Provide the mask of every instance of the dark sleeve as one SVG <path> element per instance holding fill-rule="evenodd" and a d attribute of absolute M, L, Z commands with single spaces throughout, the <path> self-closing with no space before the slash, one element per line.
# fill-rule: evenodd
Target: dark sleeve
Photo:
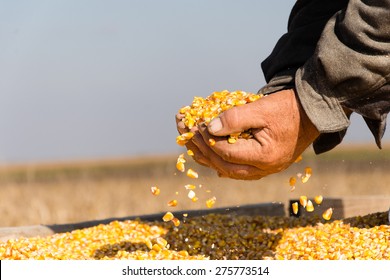
<path fill-rule="evenodd" d="M 373 134 L 379 147 L 386 125 L 386 118 L 390 108 L 390 0 L 374 0 L 324 1 L 297 1 L 290 17 L 289 26 L 289 32 L 281 38 L 270 57 L 262 64 L 268 84 L 259 92 L 268 93 L 285 88 L 294 87 L 305 111 L 321 134 L 313 145 L 315 152 L 320 153 L 331 149 L 340 143 L 349 125 L 349 120 L 343 111 L 348 109 L 362 115 Z M 302 12 L 314 5 L 328 5 L 330 13 L 319 14 L 316 18 L 310 18 L 310 14 Z M 287 60 L 278 66 L 271 65 L 276 61 L 287 58 L 282 56 L 276 60 L 271 57 L 283 54 L 283 50 L 287 52 L 292 52 L 296 57 Z M 292 46 L 290 42 L 295 33 L 306 33 L 294 36 L 302 40 L 295 40 Z M 324 23 L 321 28 L 309 28 L 319 22 Z M 294 23 L 303 21 L 307 24 L 294 25 Z M 300 54 L 298 50 L 305 50 L 305 55 Z M 303 58 L 297 62 L 298 56 Z"/>
<path fill-rule="evenodd" d="M 335 133 L 345 131 L 349 125 L 349 121 L 344 112 L 345 108 L 362 115 L 373 134 L 379 147 L 382 146 L 380 142 L 385 130 L 387 115 L 390 109 L 390 0 L 384 0 L 350 0 L 347 7 L 339 12 L 329 20 L 322 33 L 314 54 L 308 60 L 296 73 L 295 80 L 296 90 L 302 105 L 311 120 L 321 134 L 314 144 L 314 148 L 317 153 L 323 152 L 333 148 L 337 141 L 330 146 L 327 142 L 327 137 Z"/>

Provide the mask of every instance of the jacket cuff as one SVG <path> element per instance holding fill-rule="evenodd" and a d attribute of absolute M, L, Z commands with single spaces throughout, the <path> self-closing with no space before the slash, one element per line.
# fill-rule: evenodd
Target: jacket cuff
<path fill-rule="evenodd" d="M 308 63 L 303 67 L 299 68 L 296 73 L 295 82 L 297 95 L 304 110 L 311 121 L 320 133 L 332 133 L 345 130 L 349 127 L 350 122 L 338 100 L 334 97 L 327 88 L 323 88 L 323 84 L 320 85 L 316 82 L 319 74 L 312 70 L 312 68 Z"/>

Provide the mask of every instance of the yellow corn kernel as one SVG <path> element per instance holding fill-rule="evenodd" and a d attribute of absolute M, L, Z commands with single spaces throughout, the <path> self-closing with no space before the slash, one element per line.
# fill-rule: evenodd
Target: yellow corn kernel
<path fill-rule="evenodd" d="M 212 208 L 214 205 L 216 201 L 216 197 L 215 196 L 211 198 L 206 201 L 206 204 L 207 208 Z"/>
<path fill-rule="evenodd" d="M 228 139 L 228 143 L 231 144 L 232 144 L 236 143 L 237 139 L 232 137 L 229 137 Z"/>
<path fill-rule="evenodd" d="M 183 146 L 189 141 L 187 140 L 180 135 L 176 137 L 176 143 L 181 146 Z"/>
<path fill-rule="evenodd" d="M 194 196 L 191 200 L 194 202 L 197 202 L 199 198 L 195 196 L 195 198 Z"/>
<path fill-rule="evenodd" d="M 196 197 L 196 195 L 194 191 L 192 190 L 189 191 L 187 196 L 189 197 L 187 198 L 194 199 L 192 198 Z"/>
<path fill-rule="evenodd" d="M 193 132 L 187 132 L 180 135 L 184 138 L 184 139 L 188 141 L 189 140 L 193 138 L 194 134 Z"/>
<path fill-rule="evenodd" d="M 163 249 L 157 244 L 154 244 L 152 247 L 152 251 L 153 250 L 157 252 L 159 252 Z"/>
<path fill-rule="evenodd" d="M 314 200 L 316 204 L 320 205 L 321 204 L 323 200 L 323 196 L 322 195 L 318 195 L 314 197 Z"/>
<path fill-rule="evenodd" d="M 295 161 L 295 163 L 296 163 L 300 162 L 303 158 L 301 154 L 300 157 L 299 155 Z"/>
<path fill-rule="evenodd" d="M 184 188 L 188 190 L 192 190 L 196 189 L 196 186 L 192 184 L 188 184 L 183 187 L 186 187 Z"/>
<path fill-rule="evenodd" d="M 187 149 L 187 154 L 190 156 L 194 156 L 194 152 L 190 149 L 188 151 Z"/>
<path fill-rule="evenodd" d="M 192 108 L 189 106 L 185 106 L 181 108 L 180 107 L 179 112 L 180 114 L 184 114 L 190 110 Z"/>
<path fill-rule="evenodd" d="M 296 215 L 298 212 L 299 207 L 298 202 L 294 202 L 293 204 L 292 202 L 292 209 L 294 214 Z"/>
<path fill-rule="evenodd" d="M 174 226 L 178 227 L 180 224 L 180 220 L 177 218 L 175 217 L 171 220 L 174 225 Z"/>
<path fill-rule="evenodd" d="M 194 169 L 189 168 L 187 171 L 187 176 L 191 178 L 195 178 L 194 179 L 198 178 L 198 173 L 193 170 Z"/>
<path fill-rule="evenodd" d="M 312 174 L 312 168 L 308 167 L 306 167 L 305 170 L 305 175 L 307 175 L 311 176 Z"/>
<path fill-rule="evenodd" d="M 178 203 L 179 202 L 175 199 L 172 200 L 167 203 L 167 205 L 170 207 L 176 207 Z"/>
<path fill-rule="evenodd" d="M 323 212 L 322 217 L 326 220 L 330 220 L 332 216 L 333 212 L 333 209 L 331 208 L 329 208 Z"/>
<path fill-rule="evenodd" d="M 210 146 L 214 146 L 216 143 L 215 139 L 210 138 L 209 141 L 208 140 Z"/>
<path fill-rule="evenodd" d="M 160 194 L 160 189 L 156 186 L 152 186 L 151 189 L 152 194 L 156 196 Z"/>
<path fill-rule="evenodd" d="M 184 172 L 185 170 L 185 166 L 183 162 L 177 162 L 176 165 L 177 170 L 181 172 Z"/>
<path fill-rule="evenodd" d="M 308 212 L 313 212 L 314 210 L 314 206 L 311 200 L 309 200 L 307 201 L 306 210 Z"/>
<path fill-rule="evenodd" d="M 300 196 L 299 201 L 301 205 L 301 206 L 305 208 L 307 204 L 307 196 Z"/>
<path fill-rule="evenodd" d="M 150 239 L 146 239 L 145 244 L 151 251 L 153 245 Z"/>
<path fill-rule="evenodd" d="M 165 241 L 165 239 L 161 237 L 157 237 L 156 240 L 156 244 L 158 244 L 161 248 L 165 248 L 166 247 L 168 243 L 166 239 Z"/>
<path fill-rule="evenodd" d="M 162 220 L 165 222 L 171 221 L 174 217 L 174 215 L 170 212 L 165 212 L 167 213 L 163 216 Z"/>
<path fill-rule="evenodd" d="M 289 181 L 289 185 L 292 187 L 296 185 L 296 183 L 297 179 L 294 177 L 290 177 Z"/>
<path fill-rule="evenodd" d="M 184 172 L 185 170 L 185 165 L 186 159 L 184 158 L 184 154 L 180 154 L 178 158 L 177 159 L 176 166 L 177 170 L 181 171 L 179 172 Z"/>

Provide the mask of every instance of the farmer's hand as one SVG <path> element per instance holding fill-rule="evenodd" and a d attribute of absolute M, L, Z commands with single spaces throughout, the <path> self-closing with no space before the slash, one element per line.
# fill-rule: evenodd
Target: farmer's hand
<path fill-rule="evenodd" d="M 194 159 L 199 163 L 215 169 L 221 177 L 228 177 L 236 179 L 259 179 L 273 173 L 279 172 L 289 167 L 320 134 L 308 118 L 292 89 L 278 92 L 262 98 L 254 102 L 232 108 L 222 113 L 219 117 L 212 120 L 208 126 L 201 125 L 194 129 L 195 135 L 186 145 L 188 149 L 192 149 L 195 155 Z M 228 143 L 225 136 L 252 128 L 254 138 L 250 139 L 239 139 L 233 144 Z M 177 116 L 177 126 L 180 133 L 186 132 L 180 120 L 180 116 Z M 208 144 L 210 138 L 216 139 L 216 143 L 213 147 Z"/>

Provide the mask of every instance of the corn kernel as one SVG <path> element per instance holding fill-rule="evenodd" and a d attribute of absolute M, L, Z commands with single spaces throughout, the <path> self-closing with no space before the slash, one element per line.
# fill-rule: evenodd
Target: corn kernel
<path fill-rule="evenodd" d="M 192 190 L 191 189 L 188 193 L 188 198 L 193 199 L 196 195 L 194 191 Z"/>
<path fill-rule="evenodd" d="M 322 195 L 318 195 L 314 197 L 314 200 L 316 204 L 320 205 L 321 204 L 323 200 L 323 196 Z"/>
<path fill-rule="evenodd" d="M 175 199 L 170 201 L 166 204 L 170 207 L 176 207 L 178 203 L 179 202 Z"/>
<path fill-rule="evenodd" d="M 163 216 L 162 220 L 165 222 L 171 221 L 174 217 L 174 215 L 170 212 L 165 212 L 167 213 Z"/>
<path fill-rule="evenodd" d="M 307 196 L 300 196 L 299 201 L 301 205 L 301 206 L 305 208 L 307 204 Z"/>
<path fill-rule="evenodd" d="M 189 156 L 194 156 L 194 152 L 190 149 L 189 150 L 188 148 L 187 153 Z"/>
<path fill-rule="evenodd" d="M 298 208 L 299 210 L 298 206 L 298 202 L 294 202 L 293 204 L 292 202 L 292 209 L 294 214 L 296 215 L 298 212 Z"/>
<path fill-rule="evenodd" d="M 187 171 L 187 176 L 191 178 L 195 178 L 194 179 L 198 178 L 198 173 L 193 170 L 194 169 L 189 168 Z"/>
<path fill-rule="evenodd" d="M 228 139 L 228 143 L 231 144 L 232 144 L 236 143 L 237 139 L 232 137 L 229 137 Z"/>
<path fill-rule="evenodd" d="M 158 196 L 160 193 L 160 189 L 156 186 L 152 186 L 151 189 L 152 194 L 156 196 Z"/>
<path fill-rule="evenodd" d="M 180 220 L 177 218 L 175 217 L 171 220 L 174 226 L 177 227 L 180 225 Z"/>
<path fill-rule="evenodd" d="M 214 205 L 216 201 L 216 197 L 215 196 L 211 198 L 206 201 L 206 204 L 207 208 L 212 208 Z"/>
<path fill-rule="evenodd" d="M 313 212 L 314 210 L 314 206 L 311 200 L 309 200 L 307 201 L 306 210 L 308 212 Z"/>
<path fill-rule="evenodd" d="M 295 177 L 290 177 L 289 182 L 290 187 L 295 188 L 296 182 L 297 181 Z"/>
<path fill-rule="evenodd" d="M 303 158 L 301 154 L 300 157 L 299 155 L 295 161 L 295 163 L 296 163 L 300 162 Z"/>
<path fill-rule="evenodd" d="M 168 243 L 166 239 L 165 241 L 165 239 L 161 237 L 157 237 L 156 240 L 156 244 L 158 244 L 161 248 L 165 248 L 166 247 Z"/>
<path fill-rule="evenodd" d="M 330 220 L 332 216 L 333 212 L 333 209 L 332 208 L 328 208 L 327 211 L 326 209 L 322 215 L 322 217 L 326 220 Z"/>
<path fill-rule="evenodd" d="M 209 140 L 209 144 L 210 146 L 214 146 L 216 143 L 215 139 L 210 138 Z"/>
<path fill-rule="evenodd" d="M 188 190 L 192 190 L 196 189 L 196 186 L 192 184 L 188 184 L 183 187 L 186 187 L 184 188 Z"/>

